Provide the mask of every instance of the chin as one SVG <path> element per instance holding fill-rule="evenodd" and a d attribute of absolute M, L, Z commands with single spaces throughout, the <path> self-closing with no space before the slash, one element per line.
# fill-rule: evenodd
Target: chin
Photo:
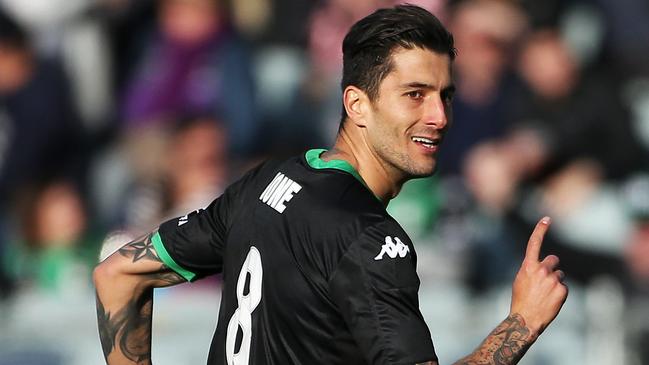
<path fill-rule="evenodd" d="M 424 172 L 420 172 L 415 174 L 410 175 L 410 179 L 423 178 L 429 177 L 435 174 L 436 170 L 437 169 L 432 169 L 434 170 Z"/>
<path fill-rule="evenodd" d="M 404 153 L 394 153 L 384 154 L 389 157 L 384 159 L 389 164 L 401 173 L 405 178 L 407 180 L 411 179 L 428 177 L 434 174 L 436 170 L 437 160 L 432 156 L 421 156 L 411 155 Z"/>
<path fill-rule="evenodd" d="M 436 164 L 431 164 L 433 165 L 425 166 L 420 166 L 411 168 L 406 170 L 409 176 L 409 179 L 422 178 L 429 177 L 433 175 L 437 170 L 437 168 Z"/>

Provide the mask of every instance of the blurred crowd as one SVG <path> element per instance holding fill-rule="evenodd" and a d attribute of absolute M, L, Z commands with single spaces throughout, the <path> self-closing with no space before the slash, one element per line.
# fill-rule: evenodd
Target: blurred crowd
<path fill-rule="evenodd" d="M 376 8 L 396 4 L 391 0 L 0 0 L 0 302 L 27 290 L 66 294 L 73 288 L 90 288 L 90 273 L 108 233 L 118 243 L 154 229 L 161 221 L 205 206 L 244 171 L 267 156 L 287 156 L 310 148 L 331 146 L 341 113 L 341 41 L 351 24 Z M 625 327 L 637 364 L 649 362 L 649 133 L 649 0 L 410 0 L 432 11 L 450 28 L 456 39 L 454 122 L 443 144 L 438 172 L 434 177 L 410 182 L 389 208 L 422 250 L 436 257 L 419 264 L 423 276 L 454 278 L 476 297 L 511 281 L 534 222 L 543 215 L 550 215 L 554 222 L 543 249 L 558 255 L 572 285 L 586 287 L 604 277 L 618 284 L 631 325 Z"/>

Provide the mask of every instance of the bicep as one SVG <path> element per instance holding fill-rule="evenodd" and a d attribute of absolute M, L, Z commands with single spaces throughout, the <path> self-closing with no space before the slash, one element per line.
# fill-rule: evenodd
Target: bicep
<path fill-rule="evenodd" d="M 118 275 L 130 277 L 133 280 L 146 286 L 157 287 L 164 287 L 174 285 L 185 282 L 185 279 L 164 263 L 155 247 L 153 243 L 153 237 L 158 231 L 154 231 L 140 238 L 126 244 L 119 249 L 100 264 L 100 268 L 103 268 Z"/>

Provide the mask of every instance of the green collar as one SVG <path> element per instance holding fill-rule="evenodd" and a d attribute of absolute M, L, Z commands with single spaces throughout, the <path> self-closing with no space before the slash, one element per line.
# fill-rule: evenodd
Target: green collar
<path fill-rule="evenodd" d="M 373 194 L 365 182 L 360 175 L 354 168 L 350 163 L 344 160 L 336 159 L 327 161 L 321 160 L 320 155 L 328 150 L 324 149 L 311 149 L 306 152 L 305 155 L 306 160 L 309 166 L 315 169 L 334 169 L 338 170 L 343 171 L 350 174 L 363 184 L 375 197 L 381 203 L 381 200 Z"/>
<path fill-rule="evenodd" d="M 320 157 L 321 154 L 327 151 L 326 149 L 311 149 L 306 152 L 305 157 L 307 162 L 312 168 L 317 169 L 335 169 L 343 171 L 348 173 L 352 175 L 364 185 L 366 185 L 362 178 L 350 163 L 344 160 L 335 159 L 335 160 L 324 161 Z"/>

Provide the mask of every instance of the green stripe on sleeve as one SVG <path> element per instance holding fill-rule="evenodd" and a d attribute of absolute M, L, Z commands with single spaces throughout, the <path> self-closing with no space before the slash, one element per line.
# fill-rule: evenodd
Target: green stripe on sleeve
<path fill-rule="evenodd" d="M 158 231 L 152 236 L 153 245 L 159 257 L 165 265 L 166 265 L 184 278 L 188 281 L 192 281 L 197 275 L 183 268 L 175 262 L 166 249 L 164 245 Z"/>

